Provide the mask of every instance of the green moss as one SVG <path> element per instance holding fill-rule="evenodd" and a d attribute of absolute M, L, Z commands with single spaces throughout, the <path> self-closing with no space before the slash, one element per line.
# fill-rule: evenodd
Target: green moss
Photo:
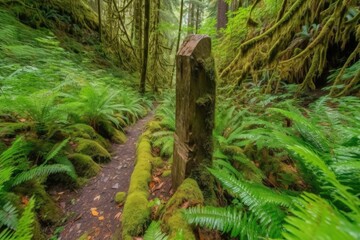
<path fill-rule="evenodd" d="M 147 124 L 147 129 L 152 132 L 158 131 L 158 130 L 162 129 L 160 122 L 161 121 L 152 121 Z"/>
<path fill-rule="evenodd" d="M 14 137 L 21 132 L 27 131 L 30 130 L 30 124 L 28 123 L 6 122 L 4 123 L 0 123 L 0 138 L 5 138 Z"/>
<path fill-rule="evenodd" d="M 167 177 L 171 175 L 171 170 L 165 170 L 162 174 L 161 176 L 163 177 Z"/>
<path fill-rule="evenodd" d="M 199 205 L 204 203 L 204 198 L 202 193 L 196 181 L 187 177 L 167 203 L 165 207 L 165 211 L 161 219 L 164 229 L 169 232 L 170 236 L 175 237 L 176 233 L 179 229 L 183 229 L 185 237 L 185 239 L 195 239 L 195 238 L 190 227 L 187 223 L 183 218 L 181 211 L 184 203 L 188 203 L 188 207 Z"/>
<path fill-rule="evenodd" d="M 122 132 L 116 129 L 114 129 L 113 136 L 112 134 L 111 140 L 116 143 L 121 144 L 125 143 L 127 140 L 127 139 L 126 135 Z"/>
<path fill-rule="evenodd" d="M 29 196 L 35 196 L 36 205 L 35 208 L 40 220 L 45 223 L 49 224 L 54 224 L 61 219 L 62 215 L 62 211 L 51 197 L 46 191 L 43 185 L 36 181 L 32 181 L 25 184 L 15 187 L 14 191 L 20 195 Z"/>
<path fill-rule="evenodd" d="M 150 218 L 150 214 L 151 210 L 148 206 L 148 198 L 149 194 L 148 189 L 148 184 L 151 178 L 151 172 L 152 168 L 151 163 L 153 157 L 151 153 L 151 147 L 150 142 L 148 136 L 149 132 L 145 132 L 141 137 L 138 146 L 137 151 L 137 155 L 136 164 L 131 178 L 128 196 L 125 203 L 122 218 L 122 239 L 132 239 L 132 237 L 141 235 L 144 231 L 144 229 Z"/>
<path fill-rule="evenodd" d="M 145 226 L 148 222 L 150 217 L 150 209 L 148 206 L 148 193 L 140 192 L 138 191 L 133 193 L 128 196 L 125 204 L 123 213 L 122 218 L 122 226 L 123 230 L 122 235 L 124 239 L 128 238 L 132 236 L 138 236 L 142 234 L 145 230 Z"/>
<path fill-rule="evenodd" d="M 63 129 L 56 129 L 55 132 L 51 133 L 51 138 L 54 139 L 59 139 L 61 140 L 69 137 L 76 138 L 82 138 L 96 141 L 101 144 L 104 148 L 106 148 L 110 147 L 110 146 L 107 140 L 105 139 L 100 135 L 90 126 L 86 124 L 85 124 L 77 123 L 79 124 L 74 124 L 67 127 Z"/>
<path fill-rule="evenodd" d="M 144 164 L 143 163 L 144 168 L 143 169 L 139 169 L 136 171 L 134 171 L 131 177 L 131 183 L 129 188 L 129 192 L 144 191 L 148 191 L 148 185 L 150 181 L 151 177 L 151 174 L 149 170 L 147 170 L 148 168 L 151 169 L 151 165 L 150 168 Z M 139 168 L 141 167 L 140 165 Z"/>
<path fill-rule="evenodd" d="M 33 235 L 32 239 L 35 240 L 45 240 L 47 239 L 45 235 L 44 236 L 44 232 L 43 234 L 41 230 L 41 225 L 37 217 L 34 219 L 33 226 Z"/>
<path fill-rule="evenodd" d="M 81 177 L 83 177 L 90 178 L 95 176 L 100 172 L 101 168 L 98 164 L 94 162 L 90 156 L 78 153 L 76 153 L 69 156 L 68 157 L 69 159 L 72 163 L 73 164 L 77 174 Z"/>
<path fill-rule="evenodd" d="M 89 238 L 89 234 L 86 232 L 80 236 L 77 240 L 88 240 Z"/>
<path fill-rule="evenodd" d="M 76 141 L 78 145 L 76 146 L 75 151 L 76 153 L 80 153 L 91 156 L 95 161 L 101 163 L 108 162 L 111 160 L 111 156 L 109 152 L 102 146 L 97 142 L 92 140 L 80 138 L 77 138 Z"/>
<path fill-rule="evenodd" d="M 115 202 L 119 204 L 123 204 L 125 202 L 126 196 L 126 192 L 118 192 L 117 194 L 116 192 L 115 198 Z"/>
<path fill-rule="evenodd" d="M 156 158 L 152 158 L 151 165 L 152 163 L 153 168 L 160 168 L 164 166 L 164 162 L 161 157 L 154 157 Z"/>
<path fill-rule="evenodd" d="M 99 123 L 98 130 L 101 135 L 108 139 L 111 139 L 113 142 L 118 143 L 125 143 L 127 139 L 126 138 L 125 134 L 114 127 L 114 126 L 111 122 L 103 121 Z"/>
<path fill-rule="evenodd" d="M 174 214 L 169 218 L 167 224 L 169 227 L 170 234 L 169 239 L 176 239 L 177 232 L 181 230 L 183 231 L 183 234 L 184 238 L 182 239 L 190 240 L 194 240 L 196 239 L 192 229 L 184 218 L 180 209 L 178 210 L 176 210 Z"/>

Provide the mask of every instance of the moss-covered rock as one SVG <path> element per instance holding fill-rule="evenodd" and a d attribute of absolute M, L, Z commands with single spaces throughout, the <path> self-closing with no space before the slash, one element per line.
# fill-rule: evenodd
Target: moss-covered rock
<path fill-rule="evenodd" d="M 98 164 L 94 162 L 90 156 L 84 154 L 78 153 L 73 154 L 68 156 L 69 159 L 72 163 L 73 164 L 77 174 L 81 177 L 83 177 L 90 178 L 95 176 L 100 172 L 101 168 Z"/>
<path fill-rule="evenodd" d="M 14 192 L 20 195 L 27 196 L 34 196 L 36 205 L 35 208 L 41 222 L 48 224 L 54 224 L 60 220 L 62 216 L 62 211 L 51 197 L 46 191 L 43 185 L 36 181 L 30 181 L 25 184 L 18 186 L 14 189 Z"/>
<path fill-rule="evenodd" d="M 121 131 L 115 128 L 113 124 L 111 122 L 105 121 L 103 121 L 99 123 L 98 130 L 101 135 L 108 139 L 111 139 L 113 142 L 121 144 L 126 142 L 127 139 L 125 134 Z"/>
<path fill-rule="evenodd" d="M 113 136 L 112 134 L 111 140 L 116 143 L 121 144 L 125 143 L 127 140 L 127 139 L 126 135 L 122 132 L 116 129 L 114 129 Z"/>
<path fill-rule="evenodd" d="M 117 192 L 115 196 L 115 202 L 119 204 L 123 204 L 125 202 L 126 196 L 126 192 Z"/>
<path fill-rule="evenodd" d="M 111 160 L 111 156 L 109 152 L 102 146 L 97 142 L 92 140 L 80 138 L 76 138 L 77 145 L 75 149 L 75 152 L 91 156 L 94 161 L 101 163 L 108 162 Z"/>
<path fill-rule="evenodd" d="M 54 139 L 61 140 L 69 137 L 74 138 L 81 138 L 86 139 L 93 140 L 97 142 L 103 146 L 105 148 L 109 148 L 110 146 L 109 142 L 105 139 L 99 134 L 90 126 L 86 124 L 78 123 L 79 124 L 74 124 L 66 127 L 62 129 L 56 129 L 55 132 L 51 133 L 51 138 Z"/>
<path fill-rule="evenodd" d="M 172 197 L 170 198 L 165 207 L 165 211 L 161 219 L 164 228 L 169 234 L 171 239 L 175 237 L 178 230 L 182 229 L 185 237 L 185 239 L 196 239 L 191 228 L 183 218 L 181 211 L 184 203 L 187 203 L 187 206 L 190 207 L 204 204 L 204 198 L 202 193 L 196 181 L 187 177 L 179 187 Z"/>

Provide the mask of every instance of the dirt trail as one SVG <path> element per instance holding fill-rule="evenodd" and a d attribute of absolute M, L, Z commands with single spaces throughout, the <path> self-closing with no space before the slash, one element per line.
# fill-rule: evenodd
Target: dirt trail
<path fill-rule="evenodd" d="M 60 236 L 60 240 L 76 240 L 85 233 L 88 233 L 88 239 L 99 240 L 111 239 L 112 235 L 120 223 L 119 219 L 123 206 L 119 207 L 114 201 L 114 197 L 117 192 L 128 191 L 131 174 L 133 171 L 136 154 L 136 144 L 139 137 L 143 131 L 147 122 L 154 116 L 152 112 L 144 118 L 140 120 L 134 125 L 126 129 L 128 139 L 126 143 L 121 145 L 114 144 L 112 148 L 112 161 L 102 166 L 102 170 L 99 175 L 89 181 L 89 183 L 75 194 L 64 197 L 62 204 L 67 213 L 71 213 L 73 217 L 66 223 L 65 227 Z M 91 209 L 97 208 L 98 216 L 93 216 Z"/>

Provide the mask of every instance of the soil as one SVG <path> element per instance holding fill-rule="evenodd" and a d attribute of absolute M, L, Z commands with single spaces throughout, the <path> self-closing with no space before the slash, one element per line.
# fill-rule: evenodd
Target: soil
<path fill-rule="evenodd" d="M 82 189 L 77 192 L 63 191 L 65 192 L 57 192 L 58 197 L 58 201 L 66 213 L 70 216 L 65 224 L 64 229 L 61 233 L 59 239 L 64 240 L 74 240 L 86 234 L 88 240 L 102 240 L 111 239 L 112 235 L 120 226 L 121 213 L 124 207 L 115 203 L 114 199 L 116 192 L 127 192 L 128 190 L 131 175 L 133 171 L 136 154 L 136 144 L 139 137 L 144 130 L 146 123 L 154 116 L 152 112 L 149 115 L 139 121 L 134 125 L 126 129 L 128 139 L 126 143 L 121 145 L 115 143 L 112 147 L 112 162 L 102 165 L 102 171 L 94 178 L 89 181 Z"/>

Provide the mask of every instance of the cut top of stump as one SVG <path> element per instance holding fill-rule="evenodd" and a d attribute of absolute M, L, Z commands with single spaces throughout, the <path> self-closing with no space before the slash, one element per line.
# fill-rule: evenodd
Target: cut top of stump
<path fill-rule="evenodd" d="M 188 35 L 185 39 L 180 49 L 177 54 L 179 56 L 193 56 L 196 58 L 204 58 L 204 59 L 210 56 L 211 54 L 211 40 L 209 36 L 205 35 L 201 35 L 195 34 L 197 35 Z"/>

